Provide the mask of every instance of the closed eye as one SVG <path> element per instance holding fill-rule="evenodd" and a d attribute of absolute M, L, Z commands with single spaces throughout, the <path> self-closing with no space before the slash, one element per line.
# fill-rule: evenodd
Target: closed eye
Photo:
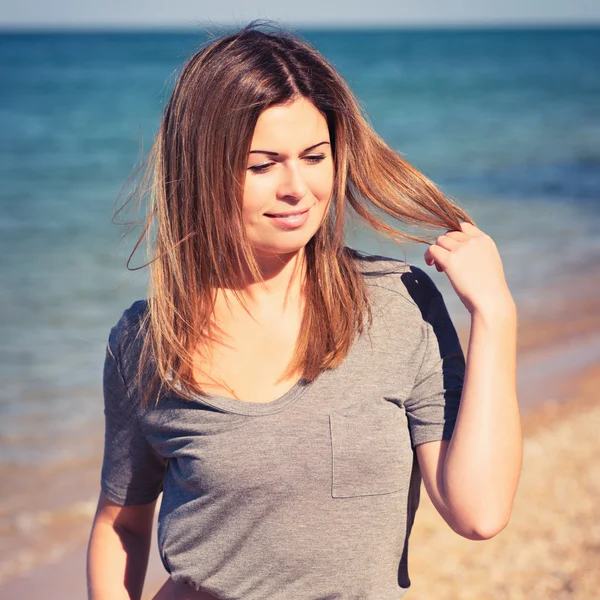
<path fill-rule="evenodd" d="M 303 158 L 309 162 L 309 163 L 314 164 L 318 163 L 324 160 L 326 155 L 322 154 L 318 154 L 320 155 L 312 155 L 306 156 Z"/>
<path fill-rule="evenodd" d="M 267 171 L 271 166 L 275 164 L 274 162 L 270 162 L 266 163 L 249 167 L 247 168 L 254 173 L 263 173 Z M 310 164 L 318 164 L 324 160 L 326 156 L 323 153 L 318 155 L 309 155 L 302 158 L 306 161 Z"/>

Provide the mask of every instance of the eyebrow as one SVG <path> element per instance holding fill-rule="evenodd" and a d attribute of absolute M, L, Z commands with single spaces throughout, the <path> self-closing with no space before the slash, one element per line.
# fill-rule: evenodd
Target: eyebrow
<path fill-rule="evenodd" d="M 259 150 L 252 150 L 251 149 L 250 154 L 255 153 L 265 154 L 271 156 L 279 156 L 279 153 L 271 151 Z M 326 144 L 330 145 L 328 141 L 323 141 L 321 142 L 316 144 L 305 149 L 302 153 L 308 152 L 324 144 Z"/>

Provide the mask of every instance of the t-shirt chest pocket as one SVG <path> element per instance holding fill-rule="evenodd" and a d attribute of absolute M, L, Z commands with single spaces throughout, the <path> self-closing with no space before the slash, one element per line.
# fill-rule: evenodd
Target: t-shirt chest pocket
<path fill-rule="evenodd" d="M 399 408 L 393 404 L 367 405 L 362 404 L 329 413 L 329 418 L 332 454 L 332 497 L 340 498 L 393 493 L 403 488 L 404 478 L 409 477 L 413 459 L 406 419 Z"/>

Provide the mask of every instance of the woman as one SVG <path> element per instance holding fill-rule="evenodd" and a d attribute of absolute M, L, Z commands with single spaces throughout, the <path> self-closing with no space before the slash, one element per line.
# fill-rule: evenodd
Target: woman
<path fill-rule="evenodd" d="M 398 600 L 410 586 L 407 568 L 408 541 L 419 499 L 421 477 L 437 511 L 456 533 L 477 541 L 495 536 L 508 522 L 520 472 L 522 444 L 515 385 L 516 311 L 494 242 L 428 180 L 385 145 L 365 121 L 348 86 L 318 52 L 295 36 L 253 24 L 209 44 L 191 57 L 177 81 L 148 161 L 152 200 L 145 234 L 151 247 L 149 300 L 134 303 L 110 332 L 104 374 L 106 433 L 101 492 L 88 550 L 89 598 L 141 598 L 156 499 L 163 490 L 158 536 L 163 565 L 171 575 L 154 600 L 215 598 L 252 600 L 346 598 Z M 447 230 L 425 252 L 426 263 L 445 273 L 472 316 L 467 365 L 441 294 L 425 272 L 405 262 L 361 254 L 344 246 L 344 229 L 350 208 L 376 230 L 398 240 L 427 241 L 395 230 L 376 213 L 384 213 L 406 224 Z"/>

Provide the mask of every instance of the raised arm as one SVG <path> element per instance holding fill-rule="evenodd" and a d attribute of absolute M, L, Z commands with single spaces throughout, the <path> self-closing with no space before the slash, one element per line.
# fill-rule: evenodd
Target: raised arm
<path fill-rule="evenodd" d="M 487 539 L 501 531 L 508 524 L 521 470 L 522 458 L 522 434 L 516 390 L 516 348 L 517 314 L 514 302 L 506 284 L 499 255 L 492 239 L 472 224 L 462 223 L 462 232 L 451 232 L 439 238 L 425 253 L 426 261 L 447 274 L 455 290 L 471 314 L 471 331 L 466 360 L 465 380 L 456 422 L 451 440 L 424 443 L 415 448 L 426 489 L 438 511 L 456 532 L 470 539 Z"/>

